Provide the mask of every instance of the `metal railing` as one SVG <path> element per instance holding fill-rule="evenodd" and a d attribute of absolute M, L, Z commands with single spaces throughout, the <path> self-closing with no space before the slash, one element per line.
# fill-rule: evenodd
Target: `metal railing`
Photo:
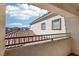
<path fill-rule="evenodd" d="M 8 48 L 9 47 L 13 47 L 22 46 L 24 44 L 36 42 L 47 40 L 51 40 L 59 38 L 68 37 L 70 37 L 70 33 L 61 33 L 57 34 L 50 34 L 40 35 L 28 36 L 16 37 L 5 38 L 6 45 L 4 45 Z"/>

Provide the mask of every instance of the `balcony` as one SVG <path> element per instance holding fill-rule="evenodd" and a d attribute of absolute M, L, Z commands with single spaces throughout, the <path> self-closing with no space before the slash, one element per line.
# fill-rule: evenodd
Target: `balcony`
<path fill-rule="evenodd" d="M 69 55 L 71 52 L 71 34 L 69 33 L 60 33 L 58 34 L 50 34 L 40 35 L 36 35 L 24 36 L 24 35 L 19 37 L 16 33 L 17 36 L 14 35 L 14 38 L 12 35 L 6 36 L 5 40 L 6 44 L 5 46 L 6 48 L 5 55 L 9 56 L 7 55 L 12 55 L 16 56 L 14 55 L 21 56 L 19 55 L 28 56 L 33 55 L 31 56 L 36 55 L 46 55 L 44 56 L 49 55 Z M 22 32 L 23 33 L 22 31 L 18 31 L 18 32 Z"/>

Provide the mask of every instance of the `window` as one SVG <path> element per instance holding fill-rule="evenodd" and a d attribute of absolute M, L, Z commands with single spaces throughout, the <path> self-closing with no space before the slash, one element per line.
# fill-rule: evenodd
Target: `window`
<path fill-rule="evenodd" d="M 46 23 L 42 23 L 41 26 L 41 30 L 46 30 Z"/>
<path fill-rule="evenodd" d="M 52 30 L 61 30 L 61 18 L 59 19 L 53 20 L 52 23 Z"/>

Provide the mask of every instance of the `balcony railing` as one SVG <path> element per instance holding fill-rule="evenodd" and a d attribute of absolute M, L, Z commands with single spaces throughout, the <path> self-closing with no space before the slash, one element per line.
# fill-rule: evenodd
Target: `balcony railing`
<path fill-rule="evenodd" d="M 6 45 L 6 48 L 16 47 L 24 45 L 24 44 L 36 42 L 48 40 L 52 40 L 53 42 L 53 39 L 62 38 L 66 37 L 69 38 L 70 37 L 70 33 L 60 33 L 58 34 L 52 34 L 40 35 L 28 36 L 16 37 L 5 38 L 6 43 L 5 47 Z"/>

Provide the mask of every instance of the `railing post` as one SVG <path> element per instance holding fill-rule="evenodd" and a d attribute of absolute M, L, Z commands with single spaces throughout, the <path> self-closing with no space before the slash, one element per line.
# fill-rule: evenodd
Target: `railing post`
<path fill-rule="evenodd" d="M 10 45 L 10 38 L 8 41 L 8 45 Z"/>
<path fill-rule="evenodd" d="M 27 37 L 27 42 L 29 42 L 29 37 Z"/>
<path fill-rule="evenodd" d="M 18 40 L 19 43 L 17 44 L 20 44 L 20 39 L 19 37 Z"/>
<path fill-rule="evenodd" d="M 14 39 L 14 44 L 16 44 L 16 39 Z"/>
<path fill-rule="evenodd" d="M 23 41 L 25 45 L 25 38 L 23 38 Z"/>
<path fill-rule="evenodd" d="M 51 39 L 53 42 L 53 34 L 51 34 Z"/>

